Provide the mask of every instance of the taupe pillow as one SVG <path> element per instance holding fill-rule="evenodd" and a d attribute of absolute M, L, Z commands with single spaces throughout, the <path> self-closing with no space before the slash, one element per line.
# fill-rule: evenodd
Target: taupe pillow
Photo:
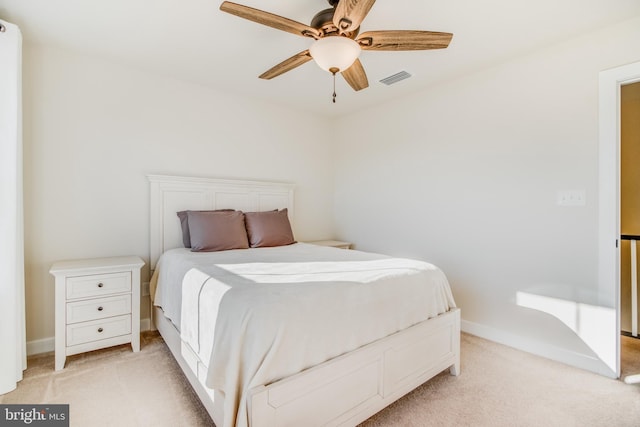
<path fill-rule="evenodd" d="M 191 242 L 188 223 L 188 219 L 187 210 L 183 211 L 176 212 L 179 218 L 181 223 L 181 227 L 183 240 L 183 244 L 185 248 L 191 248 Z M 219 212 L 234 211 L 234 209 L 221 209 L 217 210 L 197 211 L 194 212 Z"/>
<path fill-rule="evenodd" d="M 195 252 L 204 251 L 219 251 L 233 249 L 245 249 L 249 247 L 245 228 L 243 212 L 238 211 L 187 211 L 189 233 L 190 235 L 191 250 Z"/>
<path fill-rule="evenodd" d="M 288 217 L 287 208 L 278 211 L 252 212 L 245 212 L 245 223 L 250 246 L 253 247 L 264 247 L 281 246 L 296 243 Z"/>

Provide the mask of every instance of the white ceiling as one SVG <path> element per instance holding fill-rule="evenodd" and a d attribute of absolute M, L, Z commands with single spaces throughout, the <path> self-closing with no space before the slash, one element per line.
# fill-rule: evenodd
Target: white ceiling
<path fill-rule="evenodd" d="M 258 97 L 315 113 L 332 116 L 366 108 L 508 58 L 568 39 L 581 33 L 640 15 L 640 0 L 378 0 L 361 26 L 361 31 L 374 30 L 409 29 L 451 32 L 454 36 L 449 48 L 444 50 L 404 52 L 362 52 L 361 59 L 369 78 L 370 88 L 355 93 L 340 77 L 337 83 L 337 104 L 331 104 L 332 77 L 311 62 L 269 81 L 256 77 L 272 66 L 308 47 L 310 40 L 254 23 L 219 11 L 219 0 L 0 0 L 0 18 L 20 25 L 26 42 L 56 46 L 122 63 L 159 74 L 235 93 Z M 330 6 L 326 0 L 237 0 L 237 2 L 308 24 L 315 13 Z M 385 86 L 377 81 L 401 70 L 411 73 L 413 77 L 392 86 Z"/>

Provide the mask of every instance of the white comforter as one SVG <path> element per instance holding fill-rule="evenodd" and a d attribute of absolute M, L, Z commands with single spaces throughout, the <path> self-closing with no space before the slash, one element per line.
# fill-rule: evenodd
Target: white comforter
<path fill-rule="evenodd" d="M 281 247 L 237 250 L 211 253 L 193 253 L 183 249 L 166 252 L 158 265 L 159 275 L 155 301 L 175 323 L 180 318 L 181 338 L 189 344 L 208 368 L 206 385 L 225 394 L 225 426 L 247 426 L 246 399 L 251 388 L 276 381 L 447 311 L 455 305 L 446 277 L 438 268 L 425 262 L 387 257 L 368 253 L 302 244 Z M 181 279 L 171 285 L 171 277 Z"/>

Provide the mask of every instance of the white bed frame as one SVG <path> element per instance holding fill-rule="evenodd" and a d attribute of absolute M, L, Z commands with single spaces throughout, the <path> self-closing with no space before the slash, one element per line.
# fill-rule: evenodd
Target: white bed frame
<path fill-rule="evenodd" d="M 460 309 L 453 309 L 448 312 L 289 377 L 251 390 L 248 405 L 250 427 L 299 426 L 355 426 L 447 368 L 453 376 L 460 373 Z M 287 208 L 295 231 L 293 184 L 149 175 L 151 200 L 150 209 L 150 261 L 152 271 L 164 250 L 182 246 L 180 223 L 175 212 L 187 209 L 196 210 L 230 208 L 246 211 L 258 211 Z M 187 345 L 183 343 L 175 326 L 165 318 L 160 308 L 153 307 L 153 321 L 194 389 L 217 426 L 232 425 L 224 416 L 223 396 L 204 385 L 205 367 Z"/>

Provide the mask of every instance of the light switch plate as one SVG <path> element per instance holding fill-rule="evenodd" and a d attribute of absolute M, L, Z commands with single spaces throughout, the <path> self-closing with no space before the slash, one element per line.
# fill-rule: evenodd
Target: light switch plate
<path fill-rule="evenodd" d="M 557 205 L 562 206 L 586 206 L 586 190 L 557 190 Z"/>

